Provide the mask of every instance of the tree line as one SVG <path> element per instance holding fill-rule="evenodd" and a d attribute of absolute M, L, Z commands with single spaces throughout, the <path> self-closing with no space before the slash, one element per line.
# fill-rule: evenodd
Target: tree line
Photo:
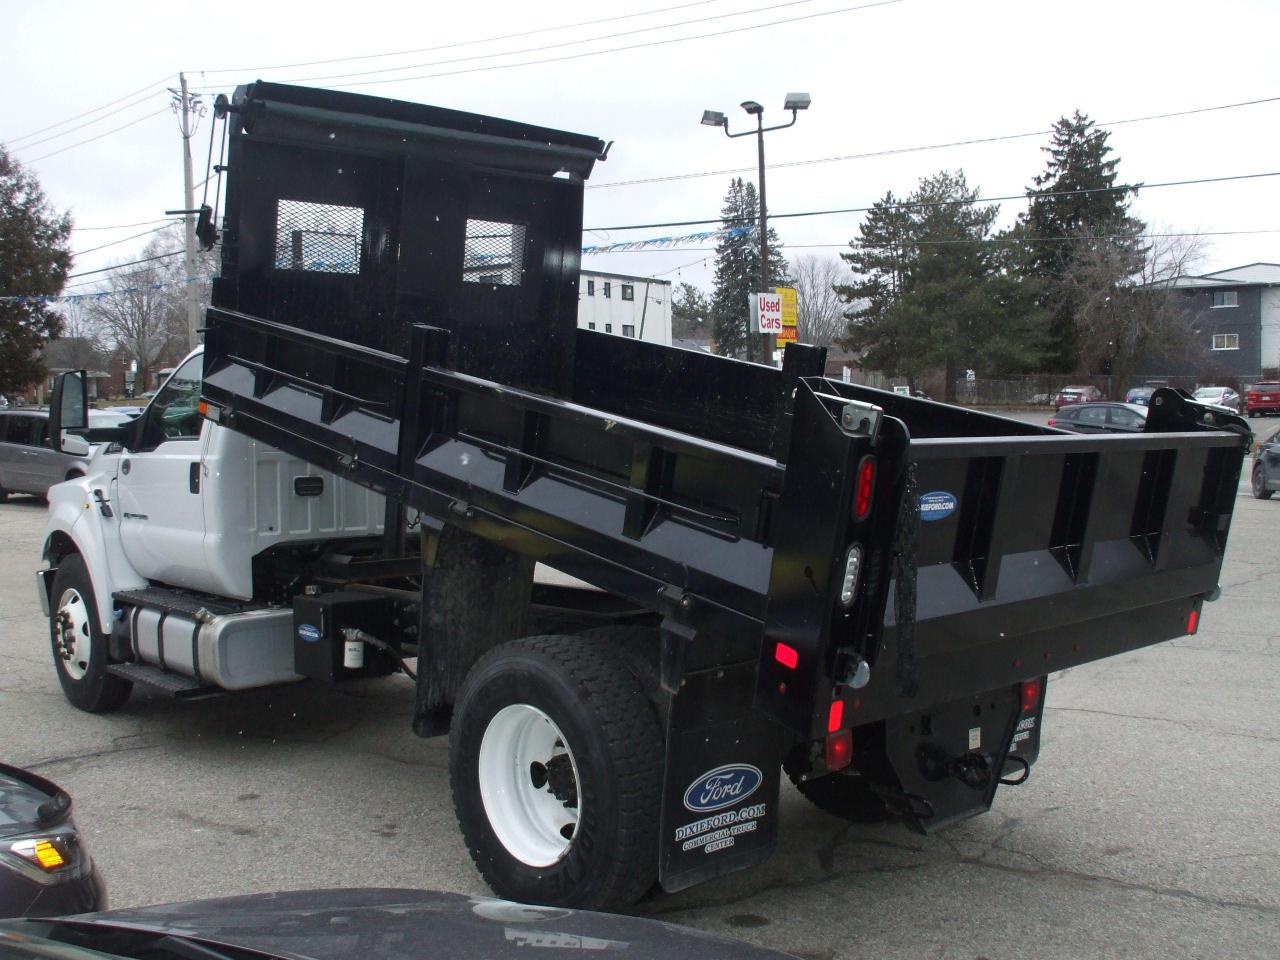
<path fill-rule="evenodd" d="M 1108 134 L 1079 111 L 1054 123 L 1045 166 L 1027 189 L 1027 207 L 1009 228 L 997 232 L 998 204 L 984 203 L 961 169 L 925 177 L 901 200 L 891 190 L 876 201 L 840 259 L 806 256 L 789 263 L 776 232 L 769 228 L 769 285 L 799 287 L 799 337 L 803 342 L 840 346 L 854 353 L 860 366 L 913 382 L 927 371 L 943 370 L 948 400 L 953 398 L 957 376 L 970 369 L 992 378 L 1027 373 L 1111 372 L 1122 389 L 1142 359 L 1187 357 L 1190 337 L 1169 282 L 1185 271 L 1199 252 L 1191 241 L 1146 237 L 1146 227 L 1129 209 L 1142 184 L 1121 182 Z M 76 304 L 65 314 L 36 300 L 1 299 L 10 294 L 58 296 L 70 271 L 70 217 L 51 208 L 35 179 L 0 146 L 0 393 L 19 391 L 44 375 L 38 355 L 44 342 L 65 332 L 121 349 L 142 373 L 185 344 L 183 268 L 178 258 L 120 264 L 85 292 L 129 290 Z M 714 290 L 708 295 L 689 283 L 678 284 L 673 301 L 674 336 L 711 336 L 722 355 L 743 356 L 748 343 L 747 301 L 759 282 L 758 195 L 754 183 L 737 177 L 729 185 L 721 212 L 723 226 L 749 229 L 726 232 L 717 243 Z M 143 259 L 180 247 L 181 238 L 168 230 L 157 234 L 143 251 Z M 213 271 L 208 261 L 199 267 L 202 281 Z"/>
<path fill-rule="evenodd" d="M 962 170 L 944 170 L 923 179 L 902 199 L 889 190 L 873 205 L 840 259 L 803 257 L 792 268 L 770 230 L 770 274 L 773 285 L 796 285 L 801 294 L 800 340 L 821 345 L 836 344 L 853 352 L 861 366 L 913 382 L 927 371 L 943 371 L 948 399 L 954 399 L 956 379 L 970 369 L 992 378 L 1031 373 L 1109 372 L 1124 386 L 1142 359 L 1186 357 L 1191 345 L 1180 304 L 1168 282 L 1187 271 L 1198 252 L 1195 244 L 1179 238 L 1147 238 L 1146 225 L 1130 211 L 1141 184 L 1121 182 L 1108 133 L 1079 111 L 1054 123 L 1045 166 L 1026 190 L 1027 207 L 1006 230 L 996 230 L 1000 205 L 983 201 Z M 720 353 L 739 357 L 745 342 L 747 294 L 754 292 L 759 274 L 758 235 L 754 230 L 722 240 L 717 248 L 714 292 L 708 296 L 687 283 L 679 285 L 674 300 L 676 336 L 710 332 Z M 752 223 L 755 185 L 733 180 L 722 213 L 725 228 Z"/>

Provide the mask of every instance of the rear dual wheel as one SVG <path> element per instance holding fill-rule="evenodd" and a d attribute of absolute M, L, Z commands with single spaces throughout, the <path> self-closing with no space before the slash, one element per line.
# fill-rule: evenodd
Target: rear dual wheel
<path fill-rule="evenodd" d="M 545 636 L 523 639 L 494 648 L 477 662 L 464 682 L 455 707 L 450 736 L 450 778 L 455 809 L 466 845 L 483 878 L 499 896 L 515 901 L 590 909 L 615 909 L 631 905 L 650 888 L 657 874 L 658 823 L 663 767 L 661 727 L 640 683 L 615 648 L 583 637 Z"/>
<path fill-rule="evenodd" d="M 839 772 L 812 779 L 802 779 L 789 773 L 792 782 L 803 796 L 823 811 L 853 823 L 872 824 L 891 820 L 894 816 L 868 780 L 850 772 Z"/>

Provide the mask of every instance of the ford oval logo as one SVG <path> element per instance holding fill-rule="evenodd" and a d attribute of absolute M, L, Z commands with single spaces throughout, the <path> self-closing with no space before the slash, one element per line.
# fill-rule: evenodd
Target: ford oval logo
<path fill-rule="evenodd" d="M 318 627 L 308 624 L 301 624 L 297 629 L 298 636 L 304 641 L 311 642 L 318 642 L 321 638 L 321 632 Z"/>
<path fill-rule="evenodd" d="M 951 515 L 957 507 L 957 499 L 953 494 L 943 491 L 936 491 L 923 494 L 919 497 L 920 520 L 928 522 L 941 520 Z"/>
<path fill-rule="evenodd" d="M 709 771 L 691 783 L 684 794 L 683 803 L 688 810 L 695 812 L 709 812 L 735 805 L 752 795 L 760 786 L 763 781 L 763 775 L 757 767 L 747 764 L 728 764 Z"/>

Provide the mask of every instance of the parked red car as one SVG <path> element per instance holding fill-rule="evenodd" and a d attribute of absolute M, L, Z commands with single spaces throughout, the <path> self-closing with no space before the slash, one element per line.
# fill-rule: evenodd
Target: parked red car
<path fill-rule="evenodd" d="M 1056 395 L 1054 399 L 1055 410 L 1059 410 L 1065 406 L 1081 403 L 1102 401 L 1106 398 L 1100 389 L 1094 386 L 1084 385 L 1070 385 L 1062 388 Z"/>
<path fill-rule="evenodd" d="M 1254 383 L 1247 392 L 1246 403 L 1248 416 L 1252 417 L 1280 413 L 1280 382 L 1272 381 Z"/>

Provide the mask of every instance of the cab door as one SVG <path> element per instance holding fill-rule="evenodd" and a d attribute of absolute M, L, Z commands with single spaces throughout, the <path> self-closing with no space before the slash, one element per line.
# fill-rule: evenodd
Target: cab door
<path fill-rule="evenodd" d="M 203 550 L 204 521 L 200 489 L 200 468 L 203 438 L 210 426 L 198 413 L 203 358 L 198 354 L 189 357 L 167 380 L 145 411 L 136 437 L 121 455 L 115 494 L 120 510 L 121 543 L 130 562 L 144 578 L 172 585 L 197 587 L 207 579 Z"/>

